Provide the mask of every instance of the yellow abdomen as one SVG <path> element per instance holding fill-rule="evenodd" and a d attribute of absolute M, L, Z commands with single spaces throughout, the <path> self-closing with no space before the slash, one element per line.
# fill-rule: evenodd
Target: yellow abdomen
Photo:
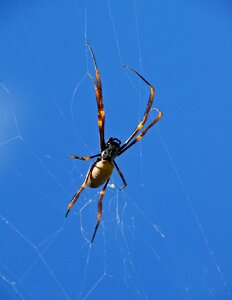
<path fill-rule="evenodd" d="M 96 188 L 100 186 L 107 180 L 110 178 L 113 170 L 114 166 L 110 161 L 104 160 L 102 160 L 98 162 L 97 163 L 89 175 L 87 181 L 87 185 L 92 188 Z"/>

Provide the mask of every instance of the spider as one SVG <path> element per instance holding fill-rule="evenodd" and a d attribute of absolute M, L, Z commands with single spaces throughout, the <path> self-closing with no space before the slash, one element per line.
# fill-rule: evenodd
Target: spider
<path fill-rule="evenodd" d="M 158 122 L 163 115 L 158 109 L 155 109 L 158 114 L 156 118 L 140 133 L 139 133 L 147 121 L 149 113 L 151 109 L 155 93 L 155 89 L 145 78 L 132 68 L 128 66 L 124 66 L 142 79 L 150 88 L 150 94 L 146 109 L 142 120 L 135 129 L 128 139 L 121 146 L 121 142 L 119 139 L 111 137 L 105 142 L 104 128 L 105 124 L 105 116 L 100 75 L 97 65 L 96 59 L 92 48 L 87 41 L 87 46 L 91 54 L 95 70 L 96 83 L 91 74 L 90 76 L 93 82 L 95 91 L 98 111 L 98 122 L 100 146 L 100 153 L 95 155 L 82 157 L 74 155 L 70 158 L 82 160 L 89 160 L 93 158 L 97 158 L 90 168 L 83 183 L 70 202 L 67 209 L 66 216 L 67 217 L 71 209 L 84 189 L 88 186 L 92 188 L 96 188 L 104 184 L 104 185 L 100 193 L 100 197 L 98 203 L 98 209 L 97 220 L 94 231 L 92 236 L 91 243 L 93 242 L 102 216 L 102 203 L 105 192 L 114 168 L 115 167 L 123 182 L 123 186 L 120 190 L 124 189 L 127 185 L 126 181 L 120 169 L 114 160 L 126 151 L 141 139 L 154 124 Z"/>

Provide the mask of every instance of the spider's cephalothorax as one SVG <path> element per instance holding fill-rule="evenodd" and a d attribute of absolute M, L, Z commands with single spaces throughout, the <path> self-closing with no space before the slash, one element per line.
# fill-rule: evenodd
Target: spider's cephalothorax
<path fill-rule="evenodd" d="M 100 146 L 100 153 L 90 156 L 81 157 L 75 155 L 71 155 L 71 158 L 82 160 L 89 160 L 93 158 L 97 158 L 90 168 L 83 183 L 70 202 L 67 210 L 66 217 L 83 190 L 88 186 L 92 188 L 96 188 L 104 184 L 102 191 L 101 190 L 98 205 L 98 210 L 97 221 L 91 241 L 92 244 L 98 228 L 102 214 L 102 200 L 114 168 L 115 167 L 123 182 L 123 186 L 121 189 L 125 188 L 127 184 L 125 179 L 116 162 L 115 163 L 115 158 L 125 152 L 132 146 L 143 138 L 143 137 L 152 126 L 158 122 L 163 115 L 158 109 L 155 109 L 158 114 L 154 120 L 144 128 L 143 127 L 147 121 L 152 106 L 155 93 L 154 87 L 140 74 L 129 66 L 124 66 L 130 70 L 143 80 L 150 88 L 150 93 L 148 103 L 143 118 L 127 140 L 121 146 L 121 141 L 116 138 L 111 138 L 105 142 L 105 130 L 104 132 L 105 120 L 104 105 L 103 101 L 101 80 L 95 56 L 91 46 L 87 43 L 89 49 L 93 60 L 95 71 L 96 83 L 93 77 L 89 75 L 93 82 L 96 96 L 98 111 L 98 122 Z"/>
<path fill-rule="evenodd" d="M 101 153 L 101 157 L 103 160 L 114 161 L 114 160 L 118 154 L 118 152 L 120 148 L 121 141 L 119 139 L 111 137 L 106 143 L 106 147 L 105 148 Z"/>

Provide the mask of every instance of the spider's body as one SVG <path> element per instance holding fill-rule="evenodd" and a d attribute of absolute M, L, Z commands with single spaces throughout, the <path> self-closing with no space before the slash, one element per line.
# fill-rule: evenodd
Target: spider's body
<path fill-rule="evenodd" d="M 101 158 L 97 159 L 95 163 L 93 168 L 89 174 L 87 181 L 87 185 L 92 188 L 95 188 L 100 186 L 104 183 L 111 177 L 114 167 L 114 160 L 118 154 L 118 152 L 120 148 L 121 141 L 115 138 L 111 138 L 106 142 L 105 147 L 105 148 L 101 153 Z"/>
<path fill-rule="evenodd" d="M 69 203 L 66 215 L 67 216 L 70 210 L 86 186 L 93 188 L 96 188 L 104 184 L 103 188 L 100 194 L 100 198 L 98 202 L 98 212 L 97 221 L 91 241 L 92 244 L 98 228 L 102 214 L 102 202 L 104 194 L 113 171 L 114 167 L 115 167 L 122 180 L 124 185 L 121 189 L 125 188 L 127 184 L 121 171 L 115 161 L 116 157 L 119 156 L 142 138 L 153 125 L 158 122 L 163 115 L 159 110 L 155 109 L 158 113 L 158 116 L 141 132 L 140 132 L 146 122 L 153 103 L 155 89 L 143 76 L 129 66 L 124 66 L 133 72 L 143 80 L 150 88 L 150 94 L 147 106 L 142 120 L 130 136 L 121 147 L 121 140 L 115 138 L 111 138 L 105 142 L 104 131 L 105 117 L 101 83 L 99 70 L 98 69 L 94 53 L 88 42 L 87 45 L 91 53 L 95 68 L 96 84 L 91 75 L 90 77 L 94 84 L 95 91 L 98 109 L 98 121 L 100 144 L 100 153 L 92 156 L 81 157 L 74 155 L 70 157 L 81 160 L 88 160 L 97 157 L 96 161 L 92 165 L 89 170 L 83 183 L 80 188 Z"/>
<path fill-rule="evenodd" d="M 100 186 L 104 183 L 111 177 L 114 167 L 113 163 L 111 161 L 103 159 L 99 159 L 92 170 L 89 174 L 87 182 L 87 185 L 92 188 L 96 188 Z"/>
<path fill-rule="evenodd" d="M 120 147 L 121 141 L 116 138 L 112 138 L 112 137 L 106 142 L 105 149 L 102 151 L 101 156 L 103 160 L 107 160 L 113 162 L 116 157 L 117 156 L 120 149 Z"/>

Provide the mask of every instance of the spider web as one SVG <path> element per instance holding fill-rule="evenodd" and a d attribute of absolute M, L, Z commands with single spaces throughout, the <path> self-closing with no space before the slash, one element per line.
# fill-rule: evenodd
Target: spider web
<path fill-rule="evenodd" d="M 192 89 L 193 98 L 183 85 L 182 90 L 174 88 L 180 79 L 185 80 L 186 85 L 194 80 L 185 68 L 191 65 L 188 60 L 172 54 L 168 47 L 170 40 L 166 32 L 175 35 L 179 44 L 178 35 L 170 29 L 171 23 L 161 20 L 159 14 L 167 10 L 170 18 L 175 9 L 171 3 L 150 8 L 151 3 L 142 4 L 136 1 L 129 1 L 115 4 L 111 0 L 96 4 L 76 1 L 29 4 L 20 0 L 2 6 L 0 21 L 2 48 L 0 82 L 0 138 L 1 196 L 0 223 L 2 238 L 0 249 L 0 294 L 2 299 L 112 299 L 231 299 L 231 277 L 229 254 L 232 249 L 229 243 L 231 223 L 228 212 L 231 208 L 228 201 L 231 192 L 227 167 L 229 143 L 226 139 L 229 126 L 229 110 L 225 116 L 224 130 L 220 130 L 220 141 L 224 146 L 217 161 L 222 167 L 223 180 L 210 176 L 211 181 L 219 183 L 212 194 L 208 178 L 214 164 L 202 139 L 200 155 L 195 137 L 203 129 L 192 127 L 196 114 L 200 114 L 199 119 L 206 128 L 204 134 L 208 135 L 208 142 L 214 150 L 216 144 L 209 134 L 209 129 L 219 132 L 207 125 L 215 111 L 220 114 L 222 110 L 215 101 L 211 102 L 211 117 L 205 121 L 204 104 L 202 114 L 198 112 L 200 103 Z M 85 40 L 89 40 L 95 52 L 102 79 L 106 114 L 106 137 L 118 137 L 124 142 L 143 114 L 148 96 L 147 87 L 132 74 L 120 67 L 125 64 L 131 65 L 157 87 L 156 104 L 167 116 L 138 144 L 117 160 L 129 186 L 122 192 L 118 190 L 122 183 L 115 171 L 105 195 L 102 220 L 93 245 L 89 244 L 96 221 L 97 209 L 100 189 L 86 189 L 72 210 L 68 218 L 64 217 L 67 204 L 84 179 L 90 163 L 71 160 L 69 154 L 90 155 L 98 152 L 97 112 L 92 83 L 87 74 L 94 71 L 91 59 L 85 45 Z M 178 9 L 201 10 L 200 21 L 205 17 L 206 8 L 193 5 L 189 8 L 178 2 Z M 229 28 L 225 15 L 224 24 L 219 17 L 217 23 L 225 26 L 218 30 L 218 37 Z M 188 13 L 174 27 L 179 29 L 188 23 Z M 223 186 L 224 193 L 219 201 L 223 204 L 219 207 L 218 196 Z M 207 167 L 207 173 L 201 172 L 200 164 Z M 225 104 L 229 96 L 222 94 Z M 226 78 L 232 73 L 228 67 Z M 220 81 L 218 88 L 225 87 Z M 189 107 L 184 103 L 187 96 Z M 225 14 L 225 8 L 219 8 Z M 193 140 L 189 143 L 189 134 Z M 212 56 L 205 63 L 211 62 Z"/>

